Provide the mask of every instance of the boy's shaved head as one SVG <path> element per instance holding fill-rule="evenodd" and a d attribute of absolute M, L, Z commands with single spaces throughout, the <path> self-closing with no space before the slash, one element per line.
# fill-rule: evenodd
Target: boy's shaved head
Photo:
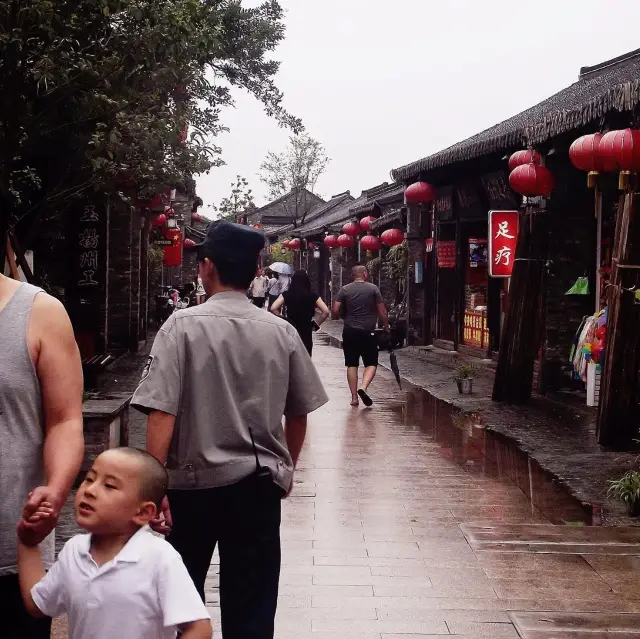
<path fill-rule="evenodd" d="M 138 462 L 140 466 L 140 495 L 143 501 L 152 501 L 158 508 L 166 494 L 168 486 L 168 475 L 164 466 L 153 456 L 147 452 L 140 449 L 129 447 L 119 447 L 106 452 L 114 452 L 119 455 L 124 455 Z"/>

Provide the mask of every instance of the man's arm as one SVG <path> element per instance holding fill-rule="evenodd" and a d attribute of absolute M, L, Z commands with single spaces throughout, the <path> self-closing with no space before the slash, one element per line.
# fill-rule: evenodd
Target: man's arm
<path fill-rule="evenodd" d="M 166 462 L 171 441 L 173 436 L 175 425 L 175 416 L 158 410 L 154 410 L 149 413 L 147 425 L 146 442 L 146 450 L 163 464 L 167 463 Z"/>
<path fill-rule="evenodd" d="M 294 470 L 297 465 L 298 460 L 305 440 L 307 428 L 307 415 L 296 417 L 287 417 L 285 420 L 285 435 L 287 446 L 293 460 Z"/>
<path fill-rule="evenodd" d="M 52 516 L 33 522 L 20 521 L 20 532 L 39 543 L 55 528 L 59 512 L 79 471 L 84 451 L 82 408 L 83 380 L 80 356 L 69 317 L 61 303 L 49 295 L 39 294 L 34 302 L 29 330 L 29 344 L 36 363 L 36 370 L 41 389 L 45 429 L 43 456 L 47 485 L 36 488 L 30 495 L 29 506 L 36 507 L 45 500 L 52 506 Z"/>
<path fill-rule="evenodd" d="M 171 441 L 175 427 L 175 416 L 158 410 L 155 410 L 149 413 L 147 425 L 146 442 L 146 450 L 164 465 L 166 462 Z M 167 535 L 171 532 L 172 520 L 170 505 L 167 497 L 165 496 L 161 504 L 159 515 L 150 524 L 153 530 L 163 535 Z M 194 635 L 195 638 L 201 635 Z M 191 636 L 185 634 L 182 636 Z"/>
<path fill-rule="evenodd" d="M 388 313 L 384 302 L 377 303 L 377 313 L 383 325 L 384 330 L 388 332 L 389 328 Z"/>
<path fill-rule="evenodd" d="M 333 305 L 332 312 L 333 310 L 333 319 L 338 319 L 340 318 L 341 310 L 341 303 L 340 301 L 336 301 Z"/>

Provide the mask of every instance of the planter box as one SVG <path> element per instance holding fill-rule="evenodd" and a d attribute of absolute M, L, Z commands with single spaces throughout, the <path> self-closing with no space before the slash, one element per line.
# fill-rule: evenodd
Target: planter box
<path fill-rule="evenodd" d="M 128 394 L 114 394 L 106 396 L 95 395 L 83 403 L 83 409 L 85 452 L 83 461 L 78 479 L 78 483 L 83 479 L 96 457 L 107 449 L 129 445 L 129 406 L 132 395 Z"/>

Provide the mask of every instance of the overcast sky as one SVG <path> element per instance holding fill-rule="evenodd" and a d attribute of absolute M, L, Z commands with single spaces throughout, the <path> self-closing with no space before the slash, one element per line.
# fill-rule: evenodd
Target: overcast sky
<path fill-rule="evenodd" d="M 532 3 L 490 0 L 280 0 L 286 10 L 287 38 L 275 55 L 283 63 L 277 81 L 290 111 L 303 119 L 307 131 L 324 145 L 332 163 L 318 185 L 318 192 L 325 197 L 347 190 L 358 196 L 362 190 L 390 180 L 389 170 L 426 156 L 508 118 L 574 82 L 581 66 L 590 66 L 640 47 L 640 2 L 634 0 L 542 0 Z M 246 177 L 255 191 L 257 204 L 265 204 L 265 191 L 256 174 L 266 153 L 285 149 L 289 134 L 264 115 L 259 102 L 238 93 L 235 109 L 224 111 L 223 121 L 231 130 L 218 139 L 226 165 L 198 178 L 198 192 L 206 204 L 216 204 L 231 191 L 229 185 L 238 173 Z M 246 7 L 259 4 L 258 0 L 244 0 Z"/>

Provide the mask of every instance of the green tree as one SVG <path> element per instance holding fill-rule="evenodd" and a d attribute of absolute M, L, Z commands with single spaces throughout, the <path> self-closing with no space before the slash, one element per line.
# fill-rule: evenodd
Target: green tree
<path fill-rule="evenodd" d="M 286 150 L 280 153 L 269 152 L 261 166 L 260 179 L 267 187 L 269 196 L 273 200 L 283 198 L 282 204 L 293 225 L 297 227 L 303 224 L 307 215 L 316 201 L 308 194 L 315 194 L 316 186 L 319 178 L 325 172 L 330 161 L 321 143 L 306 134 L 291 136 Z"/>
<path fill-rule="evenodd" d="M 97 191 L 111 196 L 132 185 L 153 190 L 186 183 L 195 174 L 206 172 L 222 162 L 215 138 L 225 128 L 220 120 L 221 109 L 233 103 L 231 91 L 235 86 L 247 90 L 263 103 L 266 112 L 284 126 L 299 132 L 302 124 L 282 107 L 282 95 L 273 81 L 280 64 L 269 57 L 284 37 L 283 12 L 277 0 L 266 0 L 257 7 L 244 8 L 239 0 L 75 0 L 62 3 L 50 0 L 0 0 L 0 237 L 0 264 L 4 259 L 4 238 L 7 230 L 16 226 L 24 247 L 38 230 L 38 222 L 56 219 L 73 198 Z"/>
<path fill-rule="evenodd" d="M 217 218 L 235 222 L 237 221 L 240 215 L 255 207 L 252 191 L 246 178 L 237 175 L 235 182 L 231 184 L 231 192 L 229 196 L 222 199 L 218 207 L 214 207 L 217 212 Z"/>

